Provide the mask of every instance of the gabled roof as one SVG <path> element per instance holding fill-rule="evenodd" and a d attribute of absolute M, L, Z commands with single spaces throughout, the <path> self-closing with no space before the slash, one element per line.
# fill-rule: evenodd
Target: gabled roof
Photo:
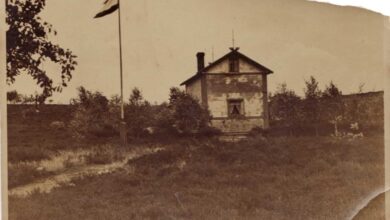
<path fill-rule="evenodd" d="M 231 50 L 232 51 L 228 53 L 217 60 L 211 63 L 207 66 L 191 77 L 185 81 L 180 84 L 181 85 L 185 85 L 191 82 L 196 79 L 202 75 L 202 73 L 206 72 L 213 67 L 219 64 L 225 60 L 232 56 L 237 56 L 242 59 L 246 61 L 252 65 L 264 71 L 266 73 L 264 74 L 269 74 L 273 73 L 273 71 L 262 65 L 250 58 L 239 52 L 238 51 L 239 48 L 233 49 L 235 48 L 230 48 Z"/>

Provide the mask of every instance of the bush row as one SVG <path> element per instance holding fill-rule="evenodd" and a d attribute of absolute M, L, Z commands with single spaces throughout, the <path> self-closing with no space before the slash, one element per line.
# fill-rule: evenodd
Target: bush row
<path fill-rule="evenodd" d="M 198 100 L 178 88 L 170 88 L 170 94 L 169 101 L 158 105 L 153 105 L 143 98 L 141 91 L 134 87 L 129 99 L 124 105 L 124 110 L 126 126 L 128 134 L 131 138 L 138 138 L 148 136 L 187 135 L 207 135 L 219 133 L 216 129 L 211 128 L 209 124 L 211 117 L 208 110 L 199 104 Z M 87 90 L 83 87 L 78 88 L 78 98 L 74 99 L 71 104 L 75 106 L 72 119 L 69 126 L 76 136 L 81 137 L 110 137 L 118 135 L 121 121 L 121 104 L 120 97 L 114 96 L 109 99 L 99 92 L 92 92 Z"/>

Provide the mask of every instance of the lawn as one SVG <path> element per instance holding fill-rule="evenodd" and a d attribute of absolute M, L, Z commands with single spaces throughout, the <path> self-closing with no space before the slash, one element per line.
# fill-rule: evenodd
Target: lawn
<path fill-rule="evenodd" d="M 379 135 L 355 139 L 336 139 L 329 137 L 273 137 L 266 139 L 258 137 L 235 143 L 224 143 L 211 139 L 179 139 L 165 144 L 165 151 L 141 157 L 128 163 L 125 167 L 109 174 L 75 180 L 72 185 L 58 188 L 48 194 L 36 193 L 27 198 L 9 197 L 9 219 L 166 219 L 347 219 L 355 207 L 373 191 L 384 187 L 384 149 L 383 136 Z"/>

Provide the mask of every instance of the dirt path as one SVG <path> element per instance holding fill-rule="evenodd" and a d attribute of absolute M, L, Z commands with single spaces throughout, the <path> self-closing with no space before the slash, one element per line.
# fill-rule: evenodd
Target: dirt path
<path fill-rule="evenodd" d="M 55 188 L 63 186 L 68 184 L 72 184 L 71 181 L 86 176 L 95 176 L 109 173 L 114 171 L 119 168 L 124 167 L 126 163 L 130 160 L 132 160 L 148 154 L 152 154 L 164 149 L 160 148 L 155 148 L 153 149 L 146 149 L 141 152 L 130 152 L 126 154 L 124 160 L 109 164 L 99 165 L 90 165 L 79 167 L 72 168 L 62 173 L 46 178 L 42 179 L 26 185 L 20 186 L 13 188 L 8 191 L 9 196 L 26 197 L 30 195 L 34 192 L 49 193 Z"/>

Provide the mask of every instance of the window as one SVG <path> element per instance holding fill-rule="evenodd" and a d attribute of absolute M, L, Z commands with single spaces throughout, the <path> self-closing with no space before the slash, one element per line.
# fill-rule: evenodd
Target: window
<path fill-rule="evenodd" d="M 228 113 L 229 117 L 233 117 L 240 116 L 244 115 L 243 100 L 241 99 L 230 99 L 232 100 L 228 100 Z"/>
<path fill-rule="evenodd" d="M 229 72 L 239 72 L 239 61 L 238 57 L 232 56 L 234 57 L 230 57 L 229 62 Z"/>

